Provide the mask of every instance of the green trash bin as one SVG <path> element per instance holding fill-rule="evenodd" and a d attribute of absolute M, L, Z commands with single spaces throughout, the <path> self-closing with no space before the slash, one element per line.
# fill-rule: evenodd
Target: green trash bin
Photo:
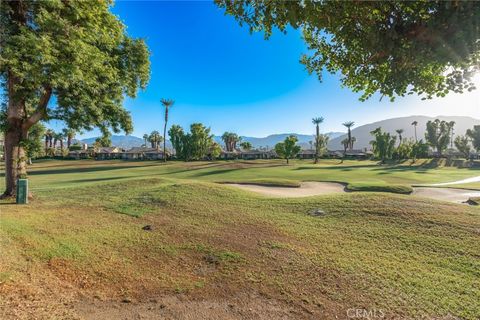
<path fill-rule="evenodd" d="M 27 204 L 28 202 L 28 179 L 18 179 L 17 182 L 16 202 L 18 204 Z"/>

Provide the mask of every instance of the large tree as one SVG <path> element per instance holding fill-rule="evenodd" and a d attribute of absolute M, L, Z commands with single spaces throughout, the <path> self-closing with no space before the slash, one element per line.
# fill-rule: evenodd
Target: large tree
<path fill-rule="evenodd" d="M 451 133 L 453 129 L 455 122 L 451 122 L 441 121 L 438 118 L 433 121 L 428 121 L 426 125 L 426 129 L 425 136 L 426 141 L 430 146 L 436 150 L 439 156 L 442 156 L 443 151 L 447 149 L 450 143 L 451 137 Z"/>
<path fill-rule="evenodd" d="M 275 151 L 279 157 L 286 159 L 287 164 L 289 164 L 289 159 L 291 159 L 297 156 L 297 154 L 301 151 L 301 147 L 295 144 L 298 142 L 298 138 L 294 135 L 289 135 L 291 136 L 286 137 L 284 141 L 276 144 L 275 147 Z"/>
<path fill-rule="evenodd" d="M 395 150 L 396 137 L 387 132 L 383 132 L 381 126 L 370 132 L 376 138 L 372 141 L 370 143 L 372 146 L 373 151 L 376 157 L 381 160 L 381 163 L 385 163 L 385 161 L 391 159 Z"/>
<path fill-rule="evenodd" d="M 480 151 L 480 125 L 475 125 L 473 129 L 468 129 L 466 133 L 466 137 L 467 136 L 471 139 L 473 147 L 477 152 Z"/>
<path fill-rule="evenodd" d="M 454 141 L 454 143 L 459 152 L 462 153 L 467 161 L 470 157 L 470 149 L 469 140 L 468 136 L 457 136 Z"/>
<path fill-rule="evenodd" d="M 149 52 L 143 40 L 128 37 L 124 26 L 117 16 L 110 12 L 111 1 L 98 0 L 86 1 L 57 1 L 51 0 L 39 1 L 13 0 L 15 1 L 0 1 L 0 84 L 4 89 L 6 97 L 6 124 L 5 141 L 6 163 L 6 188 L 4 196 L 11 196 L 15 194 L 17 176 L 26 174 L 26 157 L 24 145 L 29 129 L 41 120 L 62 119 L 69 128 L 76 130 L 98 127 L 103 131 L 111 129 L 116 133 L 122 129 L 128 133 L 133 130 L 130 114 L 123 107 L 124 95 L 134 97 L 139 88 L 145 88 L 150 75 Z"/>
<path fill-rule="evenodd" d="M 325 1 L 215 0 L 218 6 L 224 8 L 226 14 L 234 16 L 239 23 L 249 26 L 251 32 L 263 31 L 267 39 L 276 27 L 285 33 L 289 27 L 301 30 L 309 51 L 301 60 L 308 70 L 317 74 L 321 81 L 323 70 L 333 73 L 341 72 L 341 83 L 356 92 L 362 92 L 361 100 L 367 99 L 377 92 L 392 99 L 396 96 L 415 93 L 423 95 L 427 98 L 446 95 L 449 91 L 460 92 L 473 89 L 472 76 L 479 68 L 480 3 L 473 1 Z"/>
<path fill-rule="evenodd" d="M 218 156 L 218 147 L 214 145 L 213 135 L 210 132 L 211 130 L 200 123 L 193 123 L 190 127 L 190 132 L 186 134 L 181 127 L 177 125 L 173 125 L 168 132 L 173 146 L 175 150 L 177 158 L 187 161 L 194 160 L 201 160 L 207 157 L 213 158 Z"/>

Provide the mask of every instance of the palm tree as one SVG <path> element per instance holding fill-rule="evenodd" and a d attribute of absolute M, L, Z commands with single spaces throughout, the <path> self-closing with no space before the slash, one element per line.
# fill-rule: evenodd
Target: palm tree
<path fill-rule="evenodd" d="M 318 163 L 319 151 L 319 143 L 320 135 L 319 126 L 322 122 L 323 124 L 324 118 L 322 117 L 312 118 L 312 122 L 316 127 L 315 148 L 315 159 L 314 164 Z"/>
<path fill-rule="evenodd" d="M 414 132 L 415 138 L 415 142 L 418 142 L 417 135 L 417 128 L 418 122 L 416 121 L 414 121 L 410 124 L 414 126 Z"/>
<path fill-rule="evenodd" d="M 351 127 L 352 127 L 356 124 L 352 121 L 348 121 L 348 122 L 343 123 L 343 127 L 344 125 L 348 130 L 348 139 L 349 143 L 348 146 L 351 151 L 353 148 L 351 132 Z"/>
<path fill-rule="evenodd" d="M 52 143 L 53 131 L 51 129 L 47 129 L 45 132 L 44 137 L 45 135 L 45 154 L 49 153 L 48 152 L 48 148 L 50 147 L 51 149 Z"/>
<path fill-rule="evenodd" d="M 346 138 L 342 140 L 341 143 L 343 145 L 344 149 L 344 158 L 345 156 L 345 155 L 349 146 L 350 142 L 349 142 L 348 138 Z"/>
<path fill-rule="evenodd" d="M 54 150 L 55 149 L 58 141 L 58 134 L 52 130 L 53 146 Z"/>
<path fill-rule="evenodd" d="M 354 145 L 354 144 L 356 141 L 356 137 L 352 136 L 351 139 L 350 143 L 352 150 Z"/>
<path fill-rule="evenodd" d="M 399 145 L 403 144 L 402 143 L 402 139 L 403 139 L 402 135 L 404 131 L 403 129 L 397 129 L 396 132 L 398 134 L 399 138 Z"/>
<path fill-rule="evenodd" d="M 230 152 L 235 151 L 238 142 L 239 143 L 241 141 L 241 137 L 239 137 L 236 133 L 226 132 L 225 132 L 221 137 L 225 144 L 225 146 L 226 150 Z"/>
<path fill-rule="evenodd" d="M 149 140 L 149 136 L 148 134 L 144 134 L 143 137 L 145 147 L 147 147 L 147 144 Z"/>
<path fill-rule="evenodd" d="M 63 153 L 64 145 L 64 140 L 65 136 L 64 138 L 63 132 L 62 134 L 61 132 L 57 134 L 57 138 L 60 144 L 60 149 Z"/>
<path fill-rule="evenodd" d="M 67 148 L 70 148 L 72 140 L 74 139 L 76 133 L 75 130 L 74 130 L 70 128 L 67 128 L 63 129 L 63 134 L 67 139 Z"/>
<path fill-rule="evenodd" d="M 173 106 L 175 102 L 174 100 L 168 99 L 161 99 L 161 102 L 162 104 L 165 108 L 165 116 L 164 133 L 163 138 L 164 136 L 164 146 L 163 144 L 164 159 L 165 163 L 167 161 L 166 148 L 166 131 L 168 119 L 168 114 L 169 108 Z"/>
<path fill-rule="evenodd" d="M 159 133 L 159 132 L 155 130 L 150 134 L 149 139 L 150 143 L 151 141 L 151 147 L 154 148 L 159 149 L 159 144 L 162 140 L 162 138 Z"/>

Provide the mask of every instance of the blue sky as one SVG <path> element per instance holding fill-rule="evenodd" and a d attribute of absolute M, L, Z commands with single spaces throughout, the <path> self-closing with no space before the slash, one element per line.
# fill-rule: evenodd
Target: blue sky
<path fill-rule="evenodd" d="M 387 118 L 417 114 L 434 116 L 439 115 L 466 115 L 480 118 L 480 100 L 478 92 L 461 95 L 451 95 L 445 98 L 425 102 L 416 97 L 400 98 L 394 103 L 374 97 L 366 102 L 359 102 L 359 94 L 354 94 L 347 88 L 341 88 L 338 76 L 327 75 L 321 84 L 314 74 L 310 76 L 299 62 L 301 54 L 307 51 L 298 31 L 292 30 L 286 35 L 278 32 L 266 41 L 261 34 L 250 34 L 247 27 L 240 27 L 232 17 L 226 15 L 210 1 L 185 2 L 147 1 L 117 1 L 112 9 L 128 27 L 127 31 L 131 36 L 145 38 L 152 54 L 151 59 L 152 69 L 150 85 L 134 99 L 126 99 L 125 106 L 132 114 L 134 122 L 134 135 L 141 136 L 145 133 L 163 128 L 163 111 L 159 100 L 164 97 L 177 100 L 170 114 L 170 124 L 179 124 L 187 128 L 192 122 L 201 122 L 210 127 L 215 134 L 231 131 L 250 136 L 264 136 L 274 133 L 292 132 L 308 134 L 314 132 L 310 119 L 315 116 L 325 116 L 323 131 L 343 131 L 342 122 L 352 120 L 359 125 Z M 82 137 L 94 136 L 98 132 L 85 132 Z M 57 122 L 53 122 L 52 127 L 62 126 Z"/>

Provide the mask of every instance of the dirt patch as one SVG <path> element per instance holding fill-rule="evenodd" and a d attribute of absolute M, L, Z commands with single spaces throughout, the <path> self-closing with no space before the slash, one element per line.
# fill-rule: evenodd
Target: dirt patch
<path fill-rule="evenodd" d="M 172 319 L 180 320 L 201 319 L 271 319 L 289 319 L 294 318 L 305 319 L 306 315 L 300 315 L 299 310 L 274 300 L 259 296 L 248 297 L 238 296 L 228 300 L 217 299 L 213 299 L 192 300 L 181 295 L 174 296 L 162 296 L 157 299 L 152 299 L 147 302 L 132 302 L 128 303 L 122 302 L 86 301 L 79 302 L 75 304 L 75 310 L 80 317 L 85 320 L 108 319 Z"/>
<path fill-rule="evenodd" d="M 438 200 L 460 203 L 466 202 L 470 197 L 480 197 L 480 191 L 475 191 L 463 189 L 447 188 L 416 187 L 414 190 L 413 195 Z"/>
<path fill-rule="evenodd" d="M 345 192 L 345 186 L 339 183 L 327 182 L 302 182 L 300 187 L 287 187 L 265 186 L 250 184 L 227 184 L 244 190 L 256 192 L 265 195 L 273 197 L 304 197 Z"/>

